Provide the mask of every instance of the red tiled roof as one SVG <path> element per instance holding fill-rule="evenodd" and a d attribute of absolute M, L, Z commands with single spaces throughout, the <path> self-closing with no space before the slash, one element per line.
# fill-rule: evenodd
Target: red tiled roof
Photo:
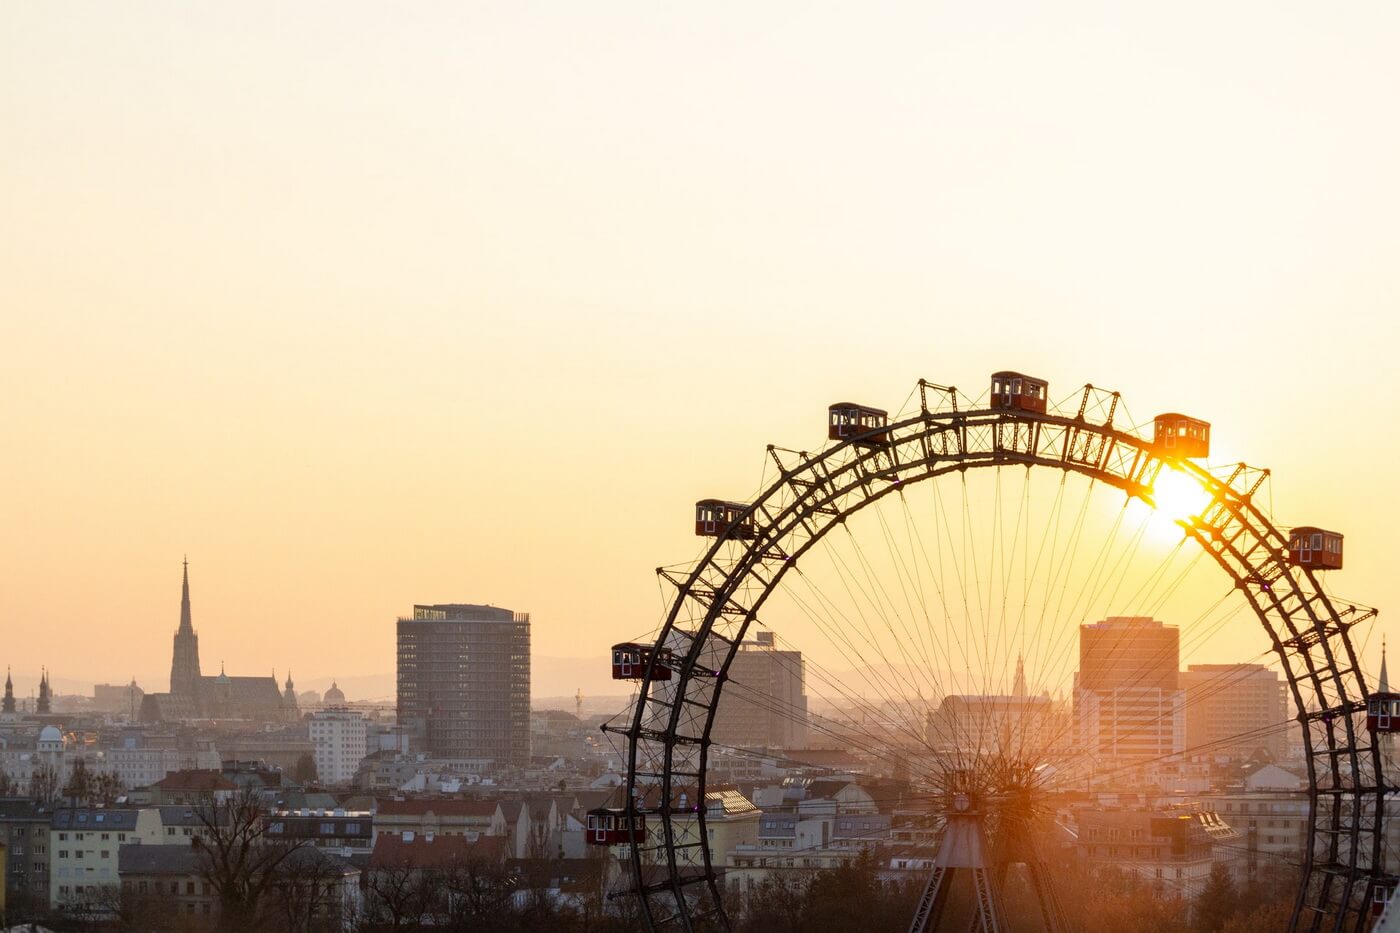
<path fill-rule="evenodd" d="M 237 790 L 237 785 L 223 777 L 219 772 L 211 770 L 186 770 L 171 773 L 151 786 L 162 790 L 173 791 L 220 791 Z"/>
<path fill-rule="evenodd" d="M 374 869 L 405 867 L 421 869 L 443 868 L 473 860 L 502 861 L 507 851 L 506 838 L 480 835 L 474 843 L 464 835 L 434 835 L 430 842 L 428 834 L 414 833 L 411 841 L 405 841 L 404 834 L 385 832 L 379 835 L 369 860 L 369 868 Z"/>
<path fill-rule="evenodd" d="M 398 800 L 391 798 L 381 798 L 376 801 L 376 813 L 385 816 L 423 816 L 430 812 L 440 817 L 490 817 L 495 813 L 498 802 L 455 798 L 421 798 Z"/>

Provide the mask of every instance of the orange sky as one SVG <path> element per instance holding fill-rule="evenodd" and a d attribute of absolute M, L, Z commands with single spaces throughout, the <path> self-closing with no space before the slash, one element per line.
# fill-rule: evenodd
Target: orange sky
<path fill-rule="evenodd" d="M 302 685 L 393 670 L 393 619 L 417 601 L 483 601 L 532 612 L 536 654 L 576 658 L 655 625 L 662 607 L 652 568 L 694 556 L 690 505 L 702 495 L 748 496 L 760 480 L 764 443 L 816 447 L 827 403 L 847 396 L 897 409 L 919 376 L 981 389 L 989 371 L 1010 366 L 1048 376 L 1057 399 L 1086 381 L 1122 390 L 1137 421 L 1165 408 L 1197 412 L 1215 423 L 1215 456 L 1272 466 L 1279 520 L 1345 530 L 1348 567 L 1332 588 L 1385 609 L 1400 595 L 1391 566 L 1400 396 L 1390 387 L 1400 294 L 1400 126 L 1391 118 L 1400 72 L 1392 47 L 1400 13 L 1392 4 L 1200 3 L 1140 9 L 1074 4 L 764 5 L 420 4 L 410 12 L 377 4 L 9 4 L 0 9 L 0 329 L 1 663 L 77 681 L 165 678 L 177 615 L 179 560 L 188 551 L 205 664 L 246 673 L 291 666 Z"/>

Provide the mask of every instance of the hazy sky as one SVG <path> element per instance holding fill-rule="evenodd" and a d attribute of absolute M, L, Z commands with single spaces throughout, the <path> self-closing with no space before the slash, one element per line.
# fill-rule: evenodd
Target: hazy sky
<path fill-rule="evenodd" d="M 393 670 L 393 619 L 419 601 L 485 601 L 532 612 L 536 654 L 580 658 L 656 624 L 662 605 L 652 568 L 692 557 L 691 508 L 696 497 L 747 497 L 760 479 L 764 444 L 818 446 L 827 402 L 849 397 L 898 408 L 919 376 L 980 390 L 992 369 L 1019 368 L 1049 377 L 1056 399 L 1086 381 L 1122 390 L 1137 421 L 1165 408 L 1197 412 L 1215 423 L 1215 459 L 1272 466 L 1278 518 L 1345 530 L 1348 566 L 1332 587 L 1383 609 L 1400 601 L 1393 567 L 1400 397 L 1393 386 L 1400 300 L 1399 8 L 1393 3 L 730 4 L 31 3 L 0 1 L 0 522 L 0 664 L 81 680 L 167 677 L 182 554 L 189 552 L 205 666 L 252 673 L 291 666 L 301 683 Z"/>

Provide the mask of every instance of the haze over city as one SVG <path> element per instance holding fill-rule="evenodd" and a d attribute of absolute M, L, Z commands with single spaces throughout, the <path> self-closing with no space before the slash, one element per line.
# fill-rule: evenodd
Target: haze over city
<path fill-rule="evenodd" d="M 921 933 L 968 906 L 928 870 L 938 855 L 1013 871 L 1009 929 L 1069 930 L 1038 872 L 1065 869 L 1065 898 L 1112 888 L 1127 907 L 1174 902 L 1174 933 L 1298 928 L 1309 911 L 1361 931 L 1399 889 L 1391 733 L 1400 729 L 1383 650 L 1400 583 L 1393 569 L 1400 396 L 1388 386 L 1400 337 L 1399 10 L 1391 4 L 965 5 L 429 3 L 152 3 L 0 5 L 0 433 L 0 658 L 9 682 L 0 721 L 0 857 L 52 832 L 54 852 L 9 898 L 59 930 L 92 888 L 59 873 L 80 810 L 128 813 L 133 833 L 160 838 L 175 804 L 213 813 L 237 790 L 258 833 L 333 814 L 346 887 L 372 912 L 374 877 L 438 834 L 490 863 L 515 911 L 528 888 L 567 912 L 575 869 L 636 909 L 596 908 L 610 923 L 766 931 L 775 870 L 854 871 L 878 893 L 847 921 Z M 110 890 L 130 893 L 167 868 L 99 849 Z M 222 896 L 191 904 L 229 930 L 267 915 Z M 822 884 L 803 881 L 808 931 Z M 183 836 L 218 837 L 215 816 Z"/>
<path fill-rule="evenodd" d="M 1276 511 L 1325 515 L 1354 544 L 1346 588 L 1384 606 L 1396 592 L 1385 546 L 1398 515 L 1381 466 L 1397 454 L 1397 398 L 1383 388 L 1395 321 L 1399 130 L 1384 114 L 1398 82 L 1388 42 L 1397 12 L 1377 3 L 1340 18 L 1308 5 L 1185 6 L 1170 10 L 882 7 L 859 14 L 802 6 L 690 10 L 423 6 L 412 16 L 368 5 L 71 8 L 10 4 L 3 14 L 0 101 L 7 125 L 0 189 L 14 219 L 0 234 L 7 528 L 0 541 L 7 664 L 79 682 L 161 674 L 181 556 L 191 555 L 202 637 L 233 668 L 289 667 L 313 680 L 391 673 L 392 620 L 417 601 L 472 599 L 531 611 L 539 655 L 600 660 L 607 643 L 654 626 L 662 610 L 652 569 L 695 554 L 685 516 L 697 497 L 753 493 L 767 442 L 805 450 L 820 438 L 822 404 L 851 395 L 896 409 L 917 377 L 970 386 L 1007 364 L 1042 374 L 1065 391 L 1085 381 L 1121 390 L 1136 416 L 1177 407 L 1212 419 L 1218 454 L 1273 468 Z M 564 676 L 535 692 L 573 693 Z"/>

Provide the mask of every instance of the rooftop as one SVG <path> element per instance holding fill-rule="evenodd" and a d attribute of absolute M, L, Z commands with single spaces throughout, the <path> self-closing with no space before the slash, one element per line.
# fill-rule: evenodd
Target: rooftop
<path fill-rule="evenodd" d="M 64 808 L 54 811 L 50 827 L 61 830 L 74 829 L 110 830 L 127 831 L 135 829 L 141 811 L 134 809 L 74 808 Z"/>
<path fill-rule="evenodd" d="M 431 813 L 438 816 L 471 817 L 490 817 L 494 814 L 498 805 L 496 801 L 476 800 L 457 798 L 415 798 L 399 800 L 392 798 L 380 798 L 376 803 L 376 813 L 380 816 L 423 816 Z"/>
<path fill-rule="evenodd" d="M 184 770 L 170 773 L 163 779 L 150 786 L 166 791 L 232 791 L 237 789 L 237 785 L 223 777 L 218 771 L 208 770 Z"/>
<path fill-rule="evenodd" d="M 412 617 L 401 617 L 401 621 L 470 621 L 493 622 L 529 622 L 529 613 L 518 613 L 508 609 L 486 605 L 468 604 L 441 604 L 423 605 L 415 604 Z"/>
<path fill-rule="evenodd" d="M 200 868 L 197 851 L 193 847 L 184 845 L 157 845 L 123 844 L 118 848 L 118 872 L 122 875 L 133 874 L 163 874 L 186 875 L 197 874 Z"/>
<path fill-rule="evenodd" d="M 424 868 L 440 868 L 475 860 L 502 860 L 507 852 L 506 837 L 480 836 L 474 840 L 465 835 L 435 835 L 431 833 L 398 833 L 384 832 L 379 835 L 369 859 L 370 869 L 397 867 Z"/>

